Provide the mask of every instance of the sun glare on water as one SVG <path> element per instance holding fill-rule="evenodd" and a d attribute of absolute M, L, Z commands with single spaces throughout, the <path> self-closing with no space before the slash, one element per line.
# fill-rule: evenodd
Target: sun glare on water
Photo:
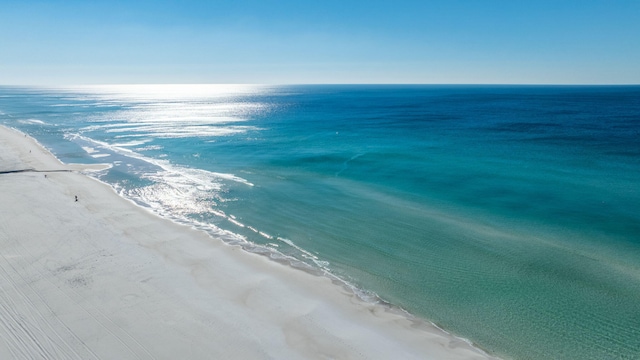
<path fill-rule="evenodd" d="M 256 95 L 264 92 L 269 87 L 264 85 L 238 84 L 126 84 L 124 85 L 90 85 L 73 87 L 62 89 L 64 90 L 89 92 L 98 95 L 103 95 L 110 98 L 118 98 L 124 100 L 128 99 L 164 100 L 189 99 L 209 99 L 252 95 Z"/>

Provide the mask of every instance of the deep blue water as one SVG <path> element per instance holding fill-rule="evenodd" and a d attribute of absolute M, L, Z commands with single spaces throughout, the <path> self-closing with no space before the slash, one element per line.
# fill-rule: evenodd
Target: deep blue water
<path fill-rule="evenodd" d="M 640 358 L 640 87 L 497 86 L 352 86 L 147 86 L 64 88 L 0 88 L 0 122 L 31 134 L 66 162 L 108 162 L 114 167 L 96 176 L 114 187 L 121 194 L 173 220 L 190 223 L 249 250 L 294 259 L 293 264 L 341 278 L 375 301 L 377 296 L 420 317 L 425 318 L 500 355 L 521 359 L 593 359 Z"/>

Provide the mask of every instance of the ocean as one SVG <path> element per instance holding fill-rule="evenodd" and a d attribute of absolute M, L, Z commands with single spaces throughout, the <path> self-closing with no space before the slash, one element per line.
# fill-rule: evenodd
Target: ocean
<path fill-rule="evenodd" d="M 131 85 L 52 88 L 0 87 L 0 123 L 21 130 L 37 139 L 63 162 L 112 164 L 110 169 L 90 175 L 112 186 L 120 195 L 171 220 L 199 228 L 228 243 L 268 256 L 276 261 L 339 281 L 368 301 L 381 302 L 435 324 L 501 357 L 519 359 L 640 359 L 640 86 L 477 86 L 325 85 L 301 86 L 221 85 Z"/>

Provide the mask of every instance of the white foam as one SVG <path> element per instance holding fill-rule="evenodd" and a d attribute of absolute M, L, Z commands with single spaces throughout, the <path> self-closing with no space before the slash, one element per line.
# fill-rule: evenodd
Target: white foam
<path fill-rule="evenodd" d="M 18 120 L 19 123 L 26 124 L 33 124 L 46 125 L 48 124 L 43 121 L 38 119 L 28 119 L 24 120 Z"/>
<path fill-rule="evenodd" d="M 92 147 L 82 146 L 81 146 L 82 149 L 88 154 L 93 154 L 97 152 L 99 151 Z"/>
<path fill-rule="evenodd" d="M 252 183 L 245 179 L 232 174 L 220 173 L 200 169 L 183 167 L 171 164 L 170 161 L 150 158 L 124 147 L 116 146 L 78 134 L 69 134 L 64 135 L 71 140 L 78 139 L 88 143 L 94 144 L 95 147 L 100 147 L 104 149 L 124 156 L 129 157 L 143 161 L 159 167 L 165 172 L 161 175 L 169 175 L 175 178 L 182 176 L 201 186 L 208 186 L 214 178 L 228 180 L 244 184 L 248 186 L 254 186 Z M 97 152 L 94 147 L 87 147 Z"/>
<path fill-rule="evenodd" d="M 254 184 L 250 182 L 245 179 L 232 174 L 229 174 L 212 172 L 211 174 L 215 175 L 217 177 L 222 179 L 229 180 L 240 183 L 250 186 L 254 186 Z"/>
<path fill-rule="evenodd" d="M 217 216 L 226 218 L 226 214 L 222 211 L 218 210 L 210 210 L 211 213 L 217 215 Z"/>
<path fill-rule="evenodd" d="M 299 251 L 299 252 L 303 254 L 303 257 L 313 261 L 317 265 L 321 268 L 325 268 L 327 267 L 329 263 L 325 261 L 316 261 L 319 260 L 317 256 L 302 248 L 296 245 L 292 240 L 284 238 L 278 237 L 276 239 L 279 241 L 283 242 Z"/>
<path fill-rule="evenodd" d="M 238 221 L 230 217 L 228 217 L 227 220 L 236 225 L 240 227 L 245 227 L 245 225 Z"/>
<path fill-rule="evenodd" d="M 121 147 L 132 147 L 136 146 L 143 145 L 151 141 L 151 139 L 146 139 L 142 140 L 139 140 L 122 143 L 118 143 L 112 144 L 112 146 Z"/>
<path fill-rule="evenodd" d="M 163 147 L 159 145 L 151 145 L 147 146 L 134 149 L 137 151 L 144 151 L 155 150 L 159 150 L 163 149 Z"/>

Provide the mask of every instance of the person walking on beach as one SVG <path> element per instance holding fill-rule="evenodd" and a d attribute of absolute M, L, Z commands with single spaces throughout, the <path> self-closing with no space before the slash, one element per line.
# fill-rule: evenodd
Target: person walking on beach
<path fill-rule="evenodd" d="M 76 194 L 75 196 L 75 202 L 79 201 L 78 200 L 78 196 Z"/>

